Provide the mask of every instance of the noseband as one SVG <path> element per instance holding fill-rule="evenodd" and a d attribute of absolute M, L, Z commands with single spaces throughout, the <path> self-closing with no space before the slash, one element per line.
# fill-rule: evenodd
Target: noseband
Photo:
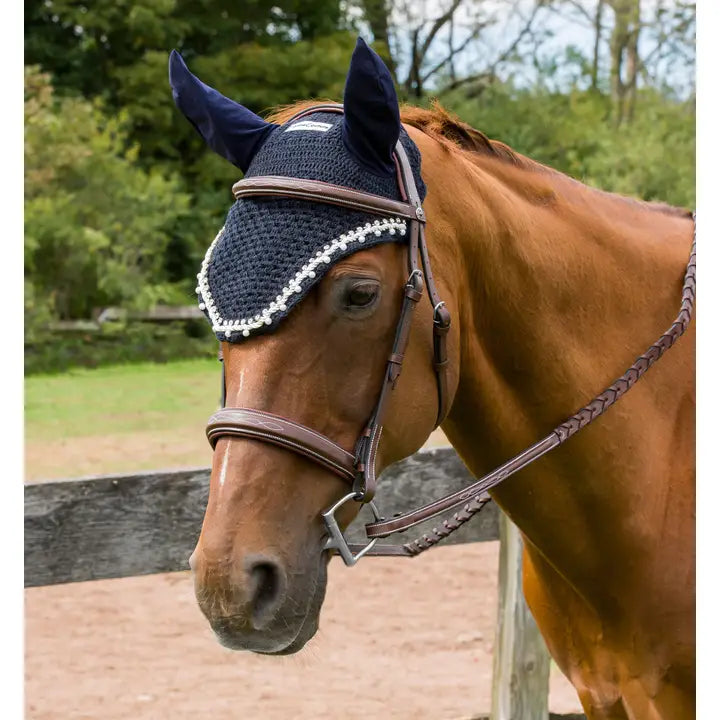
<path fill-rule="evenodd" d="M 376 456 L 389 399 L 399 377 L 408 341 L 414 308 L 421 299 L 425 284 L 433 310 L 433 363 L 437 386 L 438 404 L 436 427 L 445 419 L 449 408 L 446 341 L 451 322 L 450 313 L 438 294 L 433 277 L 425 239 L 425 216 L 408 158 L 399 140 L 393 154 L 402 202 L 324 182 L 289 177 L 261 176 L 243 179 L 232 186 L 235 198 L 258 196 L 284 197 L 324 203 L 384 216 L 391 215 L 409 222 L 408 273 L 402 305 L 378 400 L 367 424 L 350 452 L 327 437 L 297 422 L 265 411 L 249 408 L 222 408 L 209 419 L 206 432 L 213 450 L 219 438 L 226 436 L 248 438 L 270 443 L 301 455 L 342 478 L 350 487 L 350 492 L 322 514 L 329 537 L 324 549 L 338 553 L 347 565 L 353 565 L 365 554 L 414 556 L 431 547 L 457 529 L 483 508 L 490 499 L 487 491 L 564 442 L 603 413 L 632 387 L 654 362 L 683 334 L 691 319 L 695 295 L 695 236 L 685 275 L 680 313 L 669 329 L 617 380 L 587 405 L 556 428 L 547 436 L 469 486 L 419 508 L 389 519 L 382 518 L 372 501 L 376 490 Z M 335 518 L 335 511 L 351 500 L 368 504 L 376 520 L 365 527 L 369 541 L 364 547 L 347 543 Z M 463 508 L 427 534 L 402 546 L 375 546 L 377 539 L 401 532 L 462 504 Z M 288 122 L 316 112 L 343 113 L 342 105 L 329 104 L 311 107 L 296 114 Z M 221 405 L 225 405 L 225 378 L 223 372 Z"/>

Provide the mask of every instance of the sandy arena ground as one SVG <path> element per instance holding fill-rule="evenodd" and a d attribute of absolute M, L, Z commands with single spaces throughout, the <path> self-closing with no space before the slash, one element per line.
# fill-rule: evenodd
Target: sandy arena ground
<path fill-rule="evenodd" d="M 322 615 L 320 633 L 299 656 L 272 658 L 224 650 L 216 641 L 196 605 L 188 572 L 29 589 L 26 593 L 26 717 L 30 720 L 238 720 L 248 718 L 267 720 L 306 720 L 317 718 L 407 720 L 460 720 L 489 710 L 496 615 L 498 542 L 440 548 L 412 561 L 371 558 L 348 570 L 337 559 L 331 563 L 328 592 Z M 554 712 L 579 711 L 578 699 L 568 682 L 553 666 L 550 706 Z"/>

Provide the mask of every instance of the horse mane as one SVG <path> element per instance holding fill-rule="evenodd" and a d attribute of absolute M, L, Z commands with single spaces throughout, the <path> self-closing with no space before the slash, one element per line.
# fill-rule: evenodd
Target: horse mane
<path fill-rule="evenodd" d="M 504 143 L 490 139 L 487 135 L 464 122 L 444 108 L 436 99 L 430 109 L 408 106 L 402 107 L 402 121 L 418 129 L 450 149 L 461 150 L 474 154 L 490 156 L 521 168 L 549 172 L 557 171 L 518 153 Z"/>
<path fill-rule="evenodd" d="M 430 109 L 408 105 L 400 105 L 401 122 L 416 128 L 442 145 L 449 151 L 469 156 L 470 161 L 475 156 L 490 157 L 522 169 L 555 175 L 585 188 L 663 213 L 676 216 L 691 217 L 693 213 L 686 209 L 672 206 L 661 202 L 644 201 L 591 187 L 555 169 L 522 155 L 500 141 L 491 139 L 487 135 L 464 122 L 444 108 L 438 101 L 434 100 Z M 269 116 L 270 121 L 282 124 L 291 118 L 295 113 L 321 103 L 334 101 L 313 99 L 299 101 L 288 105 L 276 107 Z"/>
<path fill-rule="evenodd" d="M 557 172 L 551 168 L 542 165 L 516 152 L 502 142 L 490 139 L 482 132 L 473 128 L 446 110 L 436 99 L 430 109 L 403 104 L 400 109 L 402 122 L 418 129 L 450 150 L 463 150 L 473 153 L 490 155 L 521 167 Z M 291 118 L 294 114 L 319 103 L 334 102 L 322 100 L 304 100 L 274 108 L 269 117 L 269 121 L 282 124 Z"/>

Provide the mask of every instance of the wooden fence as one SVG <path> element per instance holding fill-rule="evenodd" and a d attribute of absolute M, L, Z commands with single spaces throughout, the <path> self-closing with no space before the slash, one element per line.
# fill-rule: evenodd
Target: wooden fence
<path fill-rule="evenodd" d="M 93 311 L 93 319 L 77 320 L 59 320 L 49 323 L 48 329 L 55 332 L 98 332 L 103 324 L 122 321 L 157 323 L 161 324 L 169 322 L 206 319 L 203 313 L 196 305 L 188 306 L 178 306 L 158 305 L 144 311 L 133 311 L 117 307 L 108 307 Z"/>
<path fill-rule="evenodd" d="M 208 494 L 209 469 L 155 472 L 30 484 L 25 486 L 25 587 L 185 570 L 199 534 Z M 522 597 L 520 572 L 521 540 L 514 525 L 491 503 L 482 513 L 446 540 L 447 544 L 500 540 L 499 600 L 491 720 L 548 720 L 549 654 Z M 381 478 L 378 494 L 385 515 L 406 511 L 435 497 L 457 490 L 473 480 L 452 448 L 424 450 L 388 469 Z M 368 519 L 363 511 L 348 532 L 351 541 L 364 541 L 363 525 Z M 566 720 L 579 720 L 583 715 L 549 716 Z M 405 542 L 401 535 L 394 542 Z M 437 520 L 425 523 L 430 528 Z M 362 562 L 373 563 L 372 557 Z"/>

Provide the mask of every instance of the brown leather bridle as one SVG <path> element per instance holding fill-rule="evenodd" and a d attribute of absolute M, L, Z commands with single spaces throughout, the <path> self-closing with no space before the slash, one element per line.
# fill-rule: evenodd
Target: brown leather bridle
<path fill-rule="evenodd" d="M 242 179 L 233 186 L 234 197 L 272 196 L 292 198 L 325 203 L 384 216 L 391 215 L 409 222 L 408 277 L 394 339 L 376 405 L 352 452 L 312 429 L 288 419 L 265 411 L 249 408 L 222 408 L 209 419 L 206 433 L 213 450 L 219 438 L 226 436 L 247 438 L 273 444 L 303 456 L 342 478 L 350 485 L 351 491 L 322 514 L 329 536 L 323 549 L 338 553 L 347 565 L 353 565 L 365 554 L 414 556 L 434 545 L 466 522 L 490 500 L 487 491 L 565 441 L 609 408 L 677 339 L 687 328 L 692 314 L 695 292 L 695 238 L 686 272 L 680 314 L 667 332 L 639 358 L 627 372 L 590 403 L 544 438 L 466 488 L 441 498 L 422 507 L 387 520 L 381 517 L 373 501 L 377 484 L 375 462 L 388 402 L 400 374 L 409 337 L 414 308 L 420 300 L 425 284 L 433 310 L 433 361 L 438 397 L 437 427 L 445 418 L 449 409 L 446 341 L 451 322 L 450 313 L 438 293 L 432 273 L 425 237 L 425 214 L 404 148 L 398 141 L 394 155 L 399 189 L 403 201 L 398 201 L 329 183 L 289 177 L 265 176 Z M 352 500 L 369 505 L 376 520 L 365 527 L 370 543 L 362 546 L 347 543 L 334 515 L 342 505 Z M 374 546 L 379 539 L 405 530 L 461 504 L 463 508 L 430 532 L 402 546 Z M 343 113 L 342 105 L 326 104 L 310 107 L 296 114 L 288 123 L 315 112 Z M 225 381 L 223 372 L 222 405 L 225 401 Z"/>

